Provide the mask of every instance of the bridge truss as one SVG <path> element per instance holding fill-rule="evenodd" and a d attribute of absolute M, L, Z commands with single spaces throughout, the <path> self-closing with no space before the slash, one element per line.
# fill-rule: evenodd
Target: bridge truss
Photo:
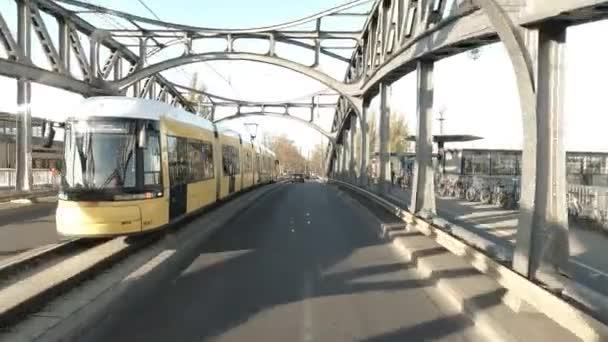
<path fill-rule="evenodd" d="M 171 23 L 113 10 L 76 0 L 15 0 L 17 13 L 0 13 L 0 42 L 6 54 L 0 60 L 0 75 L 17 79 L 19 114 L 18 189 L 28 190 L 31 184 L 31 135 L 29 107 L 31 81 L 90 96 L 102 94 L 144 97 L 169 102 L 192 111 L 198 109 L 183 94 L 197 90 L 172 82 L 162 75 L 163 71 L 192 63 L 222 60 L 241 60 L 265 63 L 298 72 L 320 82 L 335 93 L 338 99 L 332 104 L 322 103 L 316 95 L 306 101 L 278 103 L 253 102 L 200 92 L 210 100 L 202 105 L 210 108 L 210 120 L 221 121 L 255 115 L 277 116 L 297 120 L 317 130 L 331 140 L 327 150 L 327 171 L 330 176 L 362 185 L 367 184 L 368 157 L 371 148 L 380 153 L 379 192 L 386 191 L 385 183 L 388 178 L 388 135 L 390 125 L 388 95 L 390 84 L 410 72 L 417 71 L 418 125 L 416 135 L 416 166 L 410 210 L 415 213 L 435 213 L 432 158 L 433 71 L 436 60 L 498 41 L 505 45 L 516 80 L 522 116 L 523 152 L 521 207 L 513 268 L 524 276 L 560 283 L 559 275 L 568 258 L 565 164 L 563 141 L 563 60 L 567 28 L 571 25 L 605 18 L 608 14 L 608 0 L 379 0 L 373 1 L 357 0 L 289 23 L 250 29 L 219 29 Z M 378 94 L 380 99 L 377 146 L 371 146 L 366 118 L 371 98 Z M 325 29 L 322 23 L 332 17 L 361 18 L 361 26 L 348 30 Z M 286 45 L 312 52 L 312 63 L 306 64 L 281 54 L 280 47 Z M 319 66 L 324 57 L 344 63 L 346 70 L 343 79 L 334 78 Z M 333 123 L 328 131 L 315 122 L 314 111 L 322 108 L 335 108 Z M 37 65 L 31 59 L 32 31 L 48 62 L 46 66 Z M 256 41 L 267 47 L 261 52 L 240 47 L 239 41 Z M 118 23 L 120 27 L 100 27 L 90 23 L 91 16 Z M 218 108 L 233 107 L 234 114 L 223 118 L 214 116 Z M 17 17 L 17 31 L 10 30 L 5 19 L 6 14 Z M 310 109 L 310 119 L 293 116 L 293 109 Z M 50 35 L 48 20 L 55 20 L 58 29 L 57 40 Z M 362 146 L 359 156 L 355 156 L 355 144 Z"/>

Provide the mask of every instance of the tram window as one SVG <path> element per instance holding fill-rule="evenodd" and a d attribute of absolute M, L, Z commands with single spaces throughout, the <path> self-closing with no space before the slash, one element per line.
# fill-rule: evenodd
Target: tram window
<path fill-rule="evenodd" d="M 213 155 L 213 146 L 212 144 L 208 142 L 204 142 L 202 147 L 203 149 L 204 164 L 203 167 L 203 175 L 205 179 L 209 179 L 214 178 L 215 174 L 214 170 Z"/>
<path fill-rule="evenodd" d="M 176 185 L 187 183 L 188 175 L 188 169 L 186 164 L 187 152 L 186 139 L 169 136 L 167 138 L 167 143 L 169 167 L 169 173 L 171 184 Z"/>
<path fill-rule="evenodd" d="M 212 147 L 211 143 L 194 140 L 188 140 L 189 180 L 190 182 L 194 182 L 209 179 L 214 177 Z"/>
<path fill-rule="evenodd" d="M 144 151 L 144 185 L 157 185 L 161 184 L 161 156 L 159 136 L 155 131 L 152 135 L 151 133 L 148 138 L 148 143 L 146 148 Z"/>
<path fill-rule="evenodd" d="M 226 146 L 222 145 L 222 163 L 223 175 L 229 175 L 231 174 L 230 170 L 231 164 L 230 158 L 231 160 L 231 153 L 229 149 L 229 146 Z"/>
<path fill-rule="evenodd" d="M 244 172 L 251 172 L 252 168 L 251 165 L 252 157 L 251 159 L 251 154 L 248 150 L 245 154 L 245 159 Z"/>
<path fill-rule="evenodd" d="M 222 157 L 223 175 L 235 175 L 240 173 L 239 156 L 238 150 L 233 146 L 226 145 L 222 145 Z"/>
<path fill-rule="evenodd" d="M 235 174 L 239 174 L 241 171 L 240 162 L 240 158 L 239 151 L 235 148 L 233 148 L 233 159 L 234 169 Z"/>

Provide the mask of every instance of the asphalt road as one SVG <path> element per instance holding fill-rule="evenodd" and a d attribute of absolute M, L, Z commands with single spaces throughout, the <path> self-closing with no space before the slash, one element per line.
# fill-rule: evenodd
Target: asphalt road
<path fill-rule="evenodd" d="M 425 340 L 458 341 L 471 340 L 474 334 L 471 322 L 462 315 L 450 314 L 430 298 L 423 282 L 417 279 L 409 265 L 402 262 L 393 254 L 393 250 L 378 239 L 369 217 L 354 208 L 335 188 L 316 183 L 286 185 L 271 193 L 230 222 L 200 247 L 200 254 L 176 279 L 158 285 L 158 291 L 144 303 L 121 314 L 116 325 L 106 331 L 103 341 L 353 341 L 418 341 Z"/>
<path fill-rule="evenodd" d="M 29 249 L 58 242 L 60 239 L 56 232 L 55 220 L 56 200 L 53 198 L 42 198 L 39 202 L 27 205 L 21 205 L 10 203 L 6 203 L 0 204 L 0 260 Z"/>

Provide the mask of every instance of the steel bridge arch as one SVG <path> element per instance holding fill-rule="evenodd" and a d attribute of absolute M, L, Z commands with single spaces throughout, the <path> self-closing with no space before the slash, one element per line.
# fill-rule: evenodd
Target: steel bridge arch
<path fill-rule="evenodd" d="M 316 69 L 279 57 L 249 53 L 233 52 L 209 52 L 206 53 L 186 55 L 169 59 L 153 64 L 147 66 L 119 80 L 110 82 L 110 85 L 116 89 L 121 91 L 137 82 L 166 70 L 188 64 L 203 62 L 222 60 L 236 60 L 251 61 L 274 65 L 297 72 L 320 82 L 344 96 L 350 99 L 360 94 L 360 90 L 357 84 L 345 84 L 326 74 Z"/>
<path fill-rule="evenodd" d="M 330 76 L 316 69 L 279 57 L 249 53 L 233 52 L 210 52 L 208 53 L 186 55 L 169 59 L 153 64 L 147 66 L 117 81 L 110 82 L 111 87 L 119 91 L 123 91 L 128 87 L 141 80 L 159 73 L 166 70 L 188 64 L 218 60 L 241 60 L 259 62 L 273 65 L 297 72 L 320 82 L 333 90 L 346 99 L 362 126 L 364 124 L 361 118 L 362 106 L 362 100 L 359 98 L 361 91 L 358 83 L 348 84 L 341 82 Z"/>
<path fill-rule="evenodd" d="M 282 113 L 278 113 L 263 111 L 257 112 L 237 113 L 214 121 L 214 123 L 217 123 L 234 120 L 252 116 L 271 117 L 284 119 L 291 120 L 301 123 L 315 130 L 327 138 L 332 145 L 335 145 L 336 141 L 336 133 L 332 133 L 328 132 L 319 126 L 311 122 L 295 116 L 287 114 Z"/>

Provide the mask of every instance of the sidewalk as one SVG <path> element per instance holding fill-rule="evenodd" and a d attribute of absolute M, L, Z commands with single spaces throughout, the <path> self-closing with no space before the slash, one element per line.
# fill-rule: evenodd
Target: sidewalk
<path fill-rule="evenodd" d="M 33 203 L 14 203 L 10 202 L 0 203 L 0 260 L 11 256 L 29 249 L 58 242 L 60 239 L 56 232 L 55 217 L 54 217 L 57 204 L 57 200 L 56 196 L 39 197 Z"/>
<path fill-rule="evenodd" d="M 505 210 L 494 205 L 455 199 L 436 197 L 437 214 L 441 217 L 510 250 L 514 250 L 517 230 L 518 210 Z M 569 233 L 572 276 L 583 284 L 595 290 L 608 295 L 608 257 L 605 252 L 608 245 L 608 235 L 598 231 L 586 229 L 570 222 Z M 410 203 L 410 191 L 397 187 L 392 187 L 387 199 L 404 208 Z"/>
<path fill-rule="evenodd" d="M 13 189 L 0 188 L 0 204 L 4 204 L 2 203 L 21 199 L 33 199 L 41 197 L 54 196 L 57 194 L 57 189 L 49 188 L 42 188 L 34 189 L 29 192 L 18 192 Z"/>

